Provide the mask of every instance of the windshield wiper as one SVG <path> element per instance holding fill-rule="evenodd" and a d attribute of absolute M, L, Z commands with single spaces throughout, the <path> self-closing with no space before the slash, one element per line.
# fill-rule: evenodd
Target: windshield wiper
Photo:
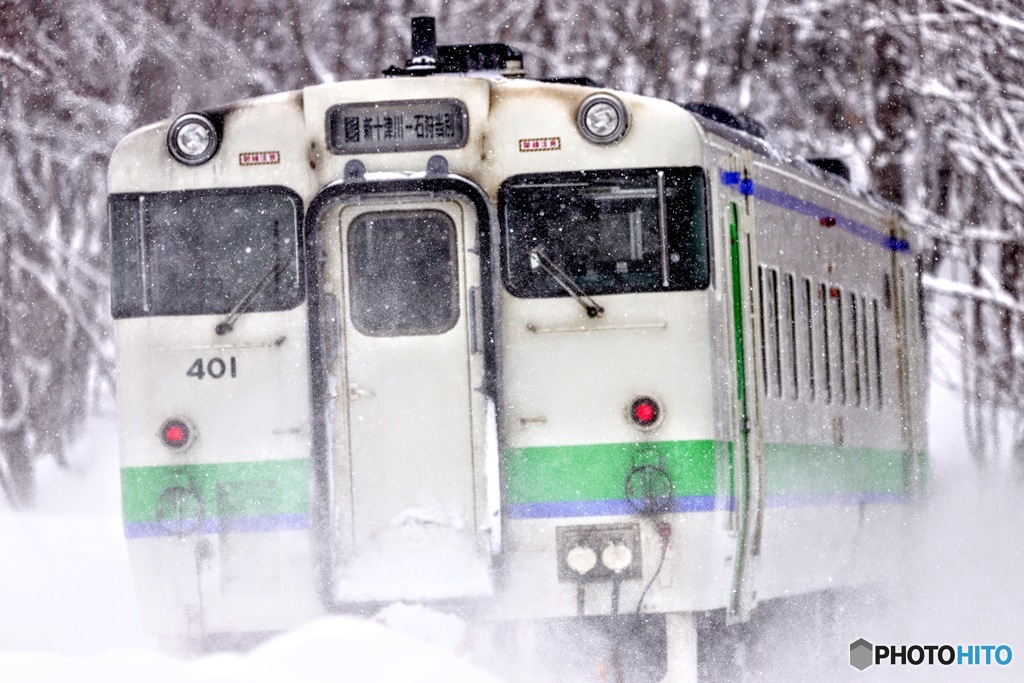
<path fill-rule="evenodd" d="M 218 323 L 215 329 L 216 334 L 221 335 L 227 334 L 233 330 L 233 325 L 241 314 L 255 298 L 276 276 L 286 268 L 287 263 L 280 259 L 275 259 L 269 268 L 261 277 L 241 298 L 222 321 Z"/>
<path fill-rule="evenodd" d="M 572 297 L 582 306 L 590 318 L 599 317 L 604 314 L 604 309 L 585 292 L 576 281 L 544 254 L 540 248 L 533 248 L 528 250 L 529 256 L 536 261 L 543 270 Z"/>

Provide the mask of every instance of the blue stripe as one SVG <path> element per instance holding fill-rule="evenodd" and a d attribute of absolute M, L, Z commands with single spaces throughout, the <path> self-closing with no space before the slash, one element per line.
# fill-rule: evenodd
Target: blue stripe
<path fill-rule="evenodd" d="M 257 532 L 267 532 L 283 530 L 300 530 L 309 528 L 309 517 L 304 514 L 286 514 L 280 515 L 253 517 L 237 517 L 205 519 L 201 520 L 193 519 L 167 520 L 143 522 L 131 522 L 124 525 L 126 538 L 134 538 L 204 534 Z"/>
<path fill-rule="evenodd" d="M 575 501 L 562 501 L 510 504 L 506 510 L 508 517 L 513 519 L 624 515 L 636 514 L 638 510 L 625 499 L 609 499 L 607 500 Z M 722 498 L 722 505 L 716 506 L 716 498 L 712 496 L 689 496 L 672 498 L 667 512 L 701 512 L 722 509 L 728 499 Z"/>
<path fill-rule="evenodd" d="M 626 499 L 587 501 L 561 501 L 511 504 L 505 509 L 509 519 L 541 519 L 569 517 L 610 516 L 632 515 L 638 512 Z M 838 506 L 862 504 L 898 504 L 906 502 L 906 495 L 902 493 L 878 492 L 844 493 L 800 493 L 767 495 L 765 503 L 767 508 L 784 508 L 810 506 Z M 665 512 L 669 513 L 733 511 L 735 506 L 735 498 L 717 498 L 713 496 L 688 496 L 673 498 Z"/>
<path fill-rule="evenodd" d="M 911 252 L 911 247 L 907 241 L 895 239 L 880 231 L 845 216 L 838 215 L 822 206 L 795 196 L 754 183 L 749 178 L 740 180 L 738 173 L 721 171 L 721 180 L 724 185 L 733 189 L 743 195 L 753 194 L 755 198 L 773 205 L 820 220 L 828 218 L 835 218 L 835 226 L 846 231 L 855 236 L 866 240 L 891 251 L 902 252 Z"/>

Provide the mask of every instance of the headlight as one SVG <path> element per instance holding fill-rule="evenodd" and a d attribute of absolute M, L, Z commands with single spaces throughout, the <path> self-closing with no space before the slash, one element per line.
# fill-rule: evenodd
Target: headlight
<path fill-rule="evenodd" d="M 216 127 L 208 118 L 200 114 L 190 113 L 178 117 L 172 124 L 168 132 L 167 144 L 170 154 L 178 161 L 184 164 L 193 166 L 203 164 L 214 156 L 219 146 L 219 138 Z"/>
<path fill-rule="evenodd" d="M 587 140 L 599 144 L 608 144 L 616 142 L 625 135 L 628 125 L 628 114 L 625 107 L 619 99 L 607 94 L 596 94 L 589 97 L 581 104 L 577 113 L 577 124 L 581 133 Z"/>

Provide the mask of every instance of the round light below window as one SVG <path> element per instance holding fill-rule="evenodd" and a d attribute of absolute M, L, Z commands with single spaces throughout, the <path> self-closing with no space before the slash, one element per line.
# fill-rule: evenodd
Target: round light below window
<path fill-rule="evenodd" d="M 599 94 L 588 97 L 581 105 L 577 114 L 577 122 L 580 132 L 587 140 L 599 144 L 609 144 L 617 141 L 623 137 L 626 131 L 628 123 L 628 115 L 624 105 L 615 97 L 605 94 Z"/>
<path fill-rule="evenodd" d="M 188 426 L 184 421 L 177 419 L 169 419 L 162 425 L 160 433 L 163 443 L 167 446 L 174 449 L 179 450 L 185 447 L 189 443 L 191 436 L 191 431 Z"/>
<path fill-rule="evenodd" d="M 635 425 L 643 429 L 647 429 L 652 427 L 657 424 L 661 415 L 661 409 L 658 403 L 654 399 L 645 396 L 636 399 L 631 405 L 629 411 L 629 415 Z"/>
<path fill-rule="evenodd" d="M 217 150 L 219 143 L 217 131 L 212 122 L 207 118 L 199 114 L 185 114 L 174 121 L 169 129 L 167 143 L 169 151 L 176 160 L 187 165 L 200 165 L 213 157 Z"/>

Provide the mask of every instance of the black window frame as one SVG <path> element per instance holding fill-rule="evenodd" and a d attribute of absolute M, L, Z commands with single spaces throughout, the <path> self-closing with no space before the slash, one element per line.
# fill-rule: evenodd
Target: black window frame
<path fill-rule="evenodd" d="M 149 293 L 145 290 L 153 285 L 148 280 L 149 273 L 142 270 L 146 259 L 142 257 L 143 250 L 148 255 L 151 244 L 141 244 L 148 239 L 145 229 L 138 230 L 132 241 L 135 248 L 140 250 L 137 260 L 139 271 L 136 281 L 139 287 L 134 291 L 118 291 L 117 273 L 118 263 L 116 259 L 117 249 L 113 206 L 115 202 L 131 202 L 138 207 L 139 200 L 148 197 L 262 195 L 280 195 L 291 201 L 295 209 L 294 237 L 295 245 L 295 260 L 291 265 L 296 267 L 294 295 L 278 301 L 272 306 L 258 305 L 245 312 L 277 312 L 294 309 L 306 301 L 306 275 L 304 233 L 304 205 L 301 196 L 289 187 L 277 185 L 224 188 L 200 188 L 168 191 L 111 193 L 108 197 L 108 235 L 110 240 L 111 296 L 111 311 L 113 319 L 214 315 L 226 315 L 238 301 L 231 301 L 226 310 L 204 308 L 199 310 L 168 311 L 146 306 Z"/>
<path fill-rule="evenodd" d="M 511 186 L 534 183 L 539 184 L 576 183 L 604 179 L 625 174 L 648 174 L 655 178 L 660 171 L 667 177 L 697 171 L 696 177 L 701 187 L 702 214 L 705 267 L 702 280 L 696 287 L 669 281 L 667 286 L 659 282 L 653 285 L 629 285 L 613 290 L 609 288 L 595 288 L 582 285 L 587 294 L 601 297 L 656 292 L 705 291 L 713 287 L 714 279 L 713 246 L 711 232 L 711 206 L 708 176 L 704 168 L 700 166 L 679 167 L 649 167 L 581 170 L 518 174 L 507 178 L 501 183 L 498 193 L 498 213 L 500 225 L 500 243 L 501 277 L 504 288 L 514 297 L 525 299 L 541 299 L 569 297 L 568 293 L 563 291 L 537 292 L 524 289 L 513 281 L 509 260 L 508 191 Z M 668 220 L 666 242 L 671 243 L 672 222 Z"/>

